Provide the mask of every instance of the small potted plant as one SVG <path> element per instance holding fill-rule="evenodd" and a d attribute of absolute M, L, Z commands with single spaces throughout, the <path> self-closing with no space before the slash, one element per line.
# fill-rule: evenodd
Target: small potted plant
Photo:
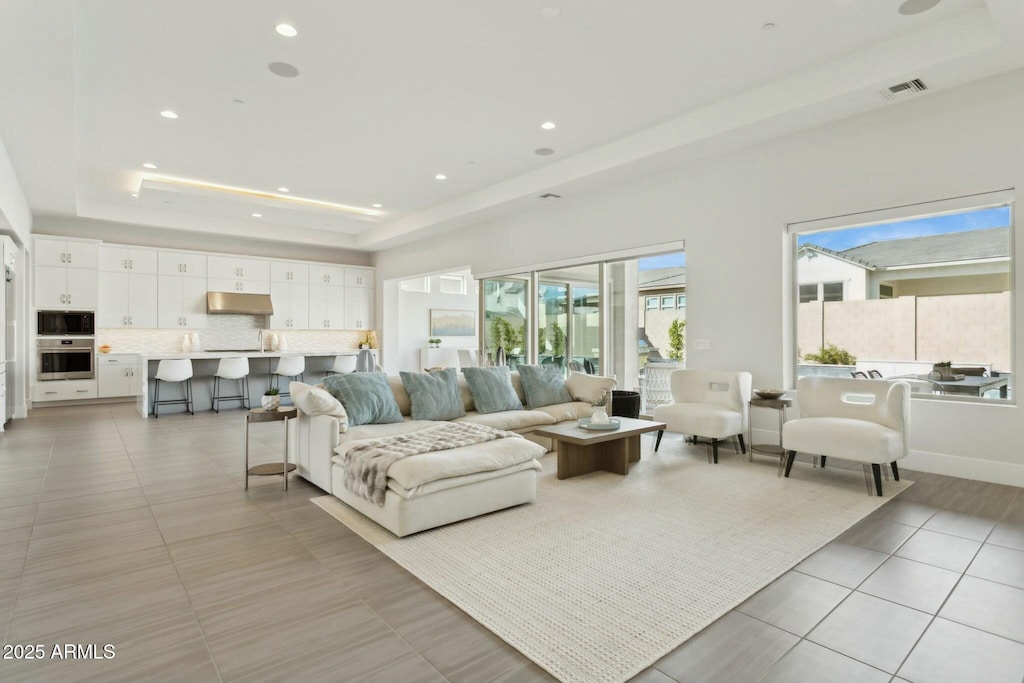
<path fill-rule="evenodd" d="M 442 340 L 439 338 L 434 337 L 436 338 L 431 338 L 427 340 L 432 348 L 439 348 L 440 345 Z"/>
<path fill-rule="evenodd" d="M 269 411 L 278 409 L 280 405 L 280 392 L 278 388 L 269 388 L 264 393 L 261 399 L 261 402 L 263 409 Z"/>

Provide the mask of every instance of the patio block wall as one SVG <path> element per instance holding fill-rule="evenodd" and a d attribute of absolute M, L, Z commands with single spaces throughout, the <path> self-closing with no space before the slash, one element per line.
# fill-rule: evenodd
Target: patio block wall
<path fill-rule="evenodd" d="M 933 361 L 952 360 L 959 363 L 981 363 L 990 364 L 994 370 L 1010 371 L 1010 299 L 1009 292 L 991 294 L 961 295 L 917 298 L 918 359 Z"/>
<path fill-rule="evenodd" d="M 902 297 L 895 299 L 880 299 L 824 303 L 824 339 L 826 344 L 833 343 L 847 350 L 857 358 L 888 361 L 915 359 L 915 297 Z"/>

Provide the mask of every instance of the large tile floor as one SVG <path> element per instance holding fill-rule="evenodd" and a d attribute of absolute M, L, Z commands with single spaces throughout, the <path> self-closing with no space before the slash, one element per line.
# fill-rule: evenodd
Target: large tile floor
<path fill-rule="evenodd" d="M 0 436 L 0 627 L 6 644 L 115 644 L 114 660 L 0 661 L 0 681 L 125 681 L 521 681 L 552 680 L 544 672 L 307 500 L 322 492 L 296 478 L 286 495 L 277 477 L 254 480 L 249 492 L 243 491 L 241 411 L 140 420 L 129 405 L 39 409 Z M 1019 489 L 909 472 L 917 484 L 647 670 L 635 679 L 652 683 L 715 681 L 909 681 L 916 683 L 977 680 L 1020 683 L 1024 670 L 1024 500 Z M 283 442 L 280 422 L 254 426 L 255 460 L 275 460 Z M 705 457 L 667 434 L 661 449 L 676 448 L 682 457 Z"/>

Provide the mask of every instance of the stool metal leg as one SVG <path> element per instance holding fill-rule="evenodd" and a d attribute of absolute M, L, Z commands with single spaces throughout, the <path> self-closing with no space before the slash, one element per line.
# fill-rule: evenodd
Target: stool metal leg
<path fill-rule="evenodd" d="M 284 448 L 283 467 L 284 491 L 288 491 L 288 470 L 289 458 L 288 454 L 289 438 L 289 418 L 287 416 L 284 420 L 285 424 L 285 439 Z"/>
<path fill-rule="evenodd" d="M 159 394 L 160 386 L 160 379 L 156 379 L 155 382 L 154 394 L 153 415 L 155 419 L 158 419 Z"/>
<path fill-rule="evenodd" d="M 246 476 L 245 483 L 245 490 L 248 490 L 249 486 L 249 427 L 250 421 L 248 413 L 245 417 L 245 472 Z"/>

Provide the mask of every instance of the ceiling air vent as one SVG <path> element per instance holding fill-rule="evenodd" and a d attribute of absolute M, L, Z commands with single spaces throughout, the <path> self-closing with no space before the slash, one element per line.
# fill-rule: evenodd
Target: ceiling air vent
<path fill-rule="evenodd" d="M 543 200 L 556 200 L 561 198 L 561 195 L 556 194 L 552 193 L 546 193 L 537 197 Z"/>
<path fill-rule="evenodd" d="M 883 99 L 887 101 L 895 101 L 907 98 L 927 90 L 928 88 L 921 79 L 913 79 L 913 80 L 897 84 L 884 89 L 879 92 Z"/>

